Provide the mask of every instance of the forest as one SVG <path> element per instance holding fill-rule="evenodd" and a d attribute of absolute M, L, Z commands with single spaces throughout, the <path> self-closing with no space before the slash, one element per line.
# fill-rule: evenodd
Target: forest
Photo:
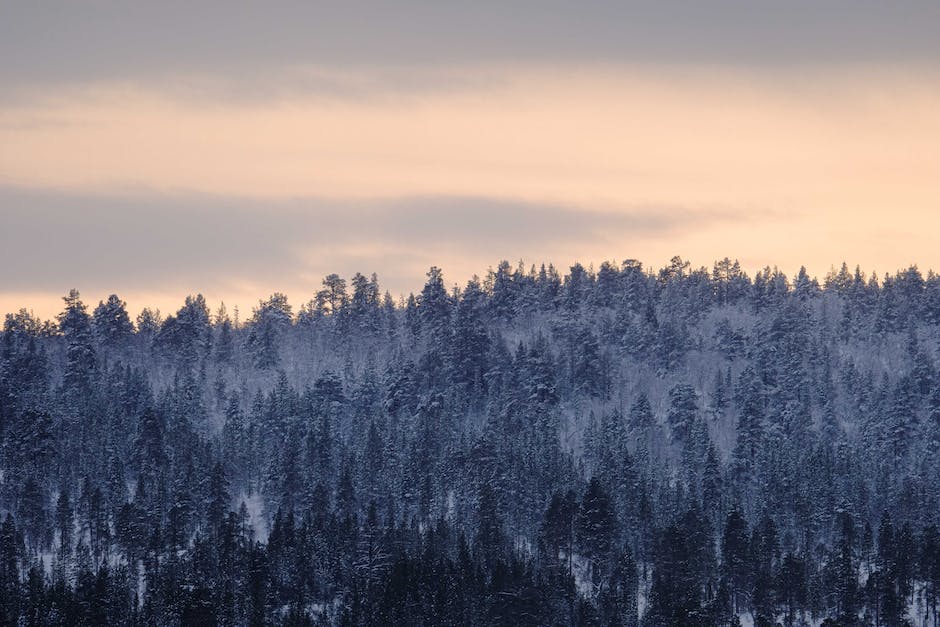
<path fill-rule="evenodd" d="M 40 320 L 26 308 L 6 316 L 0 341 L 0 625 L 277 625 L 930 626 L 940 623 L 940 276 L 913 267 L 878 276 L 843 264 L 818 281 L 802 269 L 795 277 L 769 267 L 751 276 L 729 258 L 698 269 L 676 256 L 665 268 L 649 270 L 636 260 L 567 269 L 503 262 L 462 286 L 448 284 L 440 269 L 431 267 L 420 293 L 397 298 L 381 290 L 377 275 L 330 276 L 297 308 L 278 292 L 245 313 L 190 295 L 175 313 L 144 309 L 135 317 L 117 294 L 95 304 L 72 289 L 55 320 Z"/>

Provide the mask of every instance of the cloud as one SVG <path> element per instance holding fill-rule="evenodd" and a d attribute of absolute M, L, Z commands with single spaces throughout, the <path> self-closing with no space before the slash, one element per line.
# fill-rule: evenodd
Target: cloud
<path fill-rule="evenodd" d="M 74 286 L 94 291 L 194 289 L 213 292 L 240 291 L 245 285 L 264 290 L 315 290 L 325 273 L 378 272 L 384 285 L 397 292 L 420 288 L 423 273 L 433 264 L 453 271 L 454 281 L 465 271 L 479 271 L 505 257 L 558 258 L 589 249 L 620 246 L 645 238 L 659 238 L 731 216 L 672 208 L 638 208 L 625 212 L 592 212 L 576 207 L 543 205 L 481 197 L 430 197 L 349 201 L 310 198 L 297 200 L 251 200 L 200 195 L 177 196 L 154 193 L 111 195 L 85 195 L 0 187 L 0 209 L 6 226 L 0 234 L 0 266 L 18 269 L 5 275 L 3 290 L 12 293 L 55 291 Z"/>
<path fill-rule="evenodd" d="M 605 70 L 489 68 L 442 92 L 402 86 L 401 93 L 383 91 L 395 81 L 354 76 L 336 78 L 356 86 L 357 96 L 298 97 L 276 102 L 214 101 L 198 89 L 189 96 L 117 86 L 58 95 L 36 104 L 0 106 L 0 183 L 62 189 L 106 190 L 129 185 L 164 190 L 193 190 L 222 196 L 339 197 L 488 196 L 553 204 L 614 208 L 648 205 L 691 206 L 829 207 L 907 201 L 919 207 L 932 206 L 937 196 L 930 165 L 936 158 L 940 80 L 936 72 L 915 77 L 888 70 L 783 77 L 709 71 L 614 72 Z"/>
<path fill-rule="evenodd" d="M 104 0 L 92 3 L 37 2 L 6 4 L 0 11 L 0 92 L 13 93 L 26 88 L 68 83 L 148 81 L 195 74 L 239 81 L 248 92 L 272 85 L 266 77 L 294 67 L 316 66 L 342 69 L 395 66 L 412 68 L 495 64 L 699 64 L 737 67 L 836 64 L 934 65 L 940 57 L 940 44 L 936 35 L 940 6 L 927 0 L 887 3 L 874 0 L 838 0 L 830 2 L 762 2 L 723 0 L 711 2 L 613 1 L 578 3 L 560 1 L 517 1 L 496 3 L 348 2 L 333 4 L 303 2 L 255 3 L 207 2 L 132 3 Z"/>

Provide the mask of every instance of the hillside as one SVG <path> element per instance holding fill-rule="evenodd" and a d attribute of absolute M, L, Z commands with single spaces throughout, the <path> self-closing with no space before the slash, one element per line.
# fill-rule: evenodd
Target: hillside
<path fill-rule="evenodd" d="M 279 293 L 259 303 L 246 321 L 193 295 L 171 316 L 147 309 L 133 322 L 119 296 L 94 306 L 72 291 L 57 321 L 42 322 L 25 311 L 7 316 L 0 342 L 0 624 L 179 624 L 575 624 L 636 625 L 821 624 L 936 624 L 940 587 L 940 277 L 912 268 L 880 277 L 842 267 L 821 280 L 767 269 L 750 278 L 728 259 L 698 270 L 678 259 L 655 272 L 634 261 L 566 271 L 501 263 L 482 278 L 452 289 L 434 267 L 422 292 L 396 302 L 373 277 L 325 277 L 322 290 L 296 309 Z"/>

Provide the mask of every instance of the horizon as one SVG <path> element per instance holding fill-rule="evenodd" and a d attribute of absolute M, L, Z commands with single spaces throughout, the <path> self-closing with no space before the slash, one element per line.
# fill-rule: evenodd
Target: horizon
<path fill-rule="evenodd" d="M 181 294 L 167 294 L 159 302 L 139 303 L 116 291 L 106 291 L 90 296 L 78 286 L 67 287 L 59 296 L 43 294 L 43 308 L 26 305 L 20 305 L 5 311 L 0 308 L 0 315 L 11 316 L 25 311 L 40 321 L 54 321 L 63 309 L 63 303 L 70 290 L 76 289 L 89 312 L 114 294 L 124 302 L 132 321 L 145 309 L 157 312 L 164 318 L 175 314 L 189 296 L 203 296 L 212 318 L 222 305 L 234 321 L 236 310 L 241 324 L 245 324 L 259 304 L 275 294 L 283 294 L 292 308 L 292 320 L 296 320 L 300 307 L 314 300 L 318 291 L 322 289 L 325 276 L 302 296 L 275 289 L 270 290 L 249 302 L 234 301 L 197 289 Z M 784 273 L 791 289 L 801 269 L 805 270 L 811 281 L 817 282 L 821 290 L 826 291 L 825 282 L 828 277 L 838 275 L 844 266 L 853 277 L 858 270 L 866 283 L 873 279 L 882 287 L 886 277 L 894 277 L 910 269 L 916 269 L 924 279 L 936 275 L 933 268 L 922 268 L 916 263 L 887 272 L 869 271 L 857 264 L 842 262 L 833 265 L 824 273 L 813 272 L 804 265 L 789 273 L 775 264 L 754 269 L 746 267 L 734 258 L 724 257 L 706 265 L 693 263 L 680 256 L 691 272 L 707 271 L 710 277 L 716 265 L 725 260 L 739 264 L 741 271 L 752 282 L 756 274 L 768 271 Z M 485 271 L 471 274 L 462 281 L 450 279 L 446 268 L 438 267 L 441 271 L 448 294 L 464 290 L 468 282 L 476 278 L 483 284 L 490 273 L 494 272 L 503 261 L 508 262 L 514 274 L 521 262 L 528 274 L 533 269 L 554 267 L 563 281 L 574 265 L 579 264 L 590 273 L 596 273 L 603 263 L 610 263 L 620 270 L 627 261 L 639 261 L 645 275 L 654 276 L 670 264 L 652 265 L 638 259 L 627 258 L 615 264 L 612 260 L 584 263 L 577 260 L 563 266 L 548 262 L 529 263 L 522 260 L 513 263 L 505 260 L 489 265 Z M 389 293 L 396 308 L 401 308 L 410 295 L 417 296 L 426 282 L 427 270 L 412 290 L 396 293 L 386 288 L 377 272 L 359 272 L 366 278 L 376 275 L 381 297 Z M 346 275 L 336 274 L 345 281 L 347 292 L 351 290 L 350 281 L 356 273 Z"/>

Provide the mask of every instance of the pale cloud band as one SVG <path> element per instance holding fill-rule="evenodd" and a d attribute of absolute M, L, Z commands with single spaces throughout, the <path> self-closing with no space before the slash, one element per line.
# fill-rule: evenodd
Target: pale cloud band
<path fill-rule="evenodd" d="M 704 70 L 626 72 L 518 68 L 513 71 L 478 71 L 499 80 L 469 82 L 463 89 L 398 97 L 350 100 L 309 96 L 254 104 L 196 100 L 132 86 L 106 85 L 0 109 L 0 182 L 33 187 L 106 190 L 137 187 L 262 198 L 307 196 L 374 198 L 431 195 L 492 196 L 611 209 L 638 204 L 759 205 L 774 209 L 831 209 L 832 202 L 851 203 L 858 211 L 875 202 L 899 204 L 915 209 L 934 209 L 938 193 L 930 180 L 936 173 L 940 79 L 878 68 L 858 73 L 760 76 Z"/>
<path fill-rule="evenodd" d="M 0 305 L 8 311 L 28 305 L 49 316 L 57 311 L 59 295 L 76 285 L 93 301 L 115 291 L 131 300 L 133 310 L 146 306 L 173 307 L 184 293 L 204 291 L 214 299 L 249 306 L 273 290 L 286 291 L 298 305 L 314 295 L 323 276 L 334 271 L 348 277 L 355 272 L 378 272 L 382 286 L 396 295 L 420 289 L 424 274 L 430 265 L 444 265 L 449 282 L 456 285 L 505 257 L 515 262 L 523 256 L 531 263 L 554 259 L 564 265 L 605 251 L 611 259 L 647 242 L 682 236 L 692 229 L 710 228 L 736 216 L 730 212 L 708 212 L 662 207 L 635 208 L 625 212 L 595 212 L 573 207 L 540 205 L 480 197 L 423 197 L 360 201 L 309 198 L 256 200 L 202 195 L 113 195 L 62 193 L 0 187 L 7 228 L 0 232 L 0 266 L 20 269 L 5 275 Z"/>
<path fill-rule="evenodd" d="M 272 3 L 205 1 L 122 2 L 115 0 L 64 3 L 36 0 L 0 6 L 0 95 L 31 86 L 108 81 L 152 81 L 161 77 L 193 74 L 236 77 L 247 83 L 287 67 L 316 65 L 342 69 L 395 65 L 414 67 L 574 63 L 583 67 L 595 64 L 705 65 L 729 67 L 761 67 L 878 64 L 935 66 L 940 57 L 937 28 L 940 23 L 940 5 L 930 0 L 829 0 L 825 2 L 794 1 L 712 0 L 705 2 L 658 0 L 514 0 L 497 2 L 351 1 L 337 3 L 282 1 Z"/>

